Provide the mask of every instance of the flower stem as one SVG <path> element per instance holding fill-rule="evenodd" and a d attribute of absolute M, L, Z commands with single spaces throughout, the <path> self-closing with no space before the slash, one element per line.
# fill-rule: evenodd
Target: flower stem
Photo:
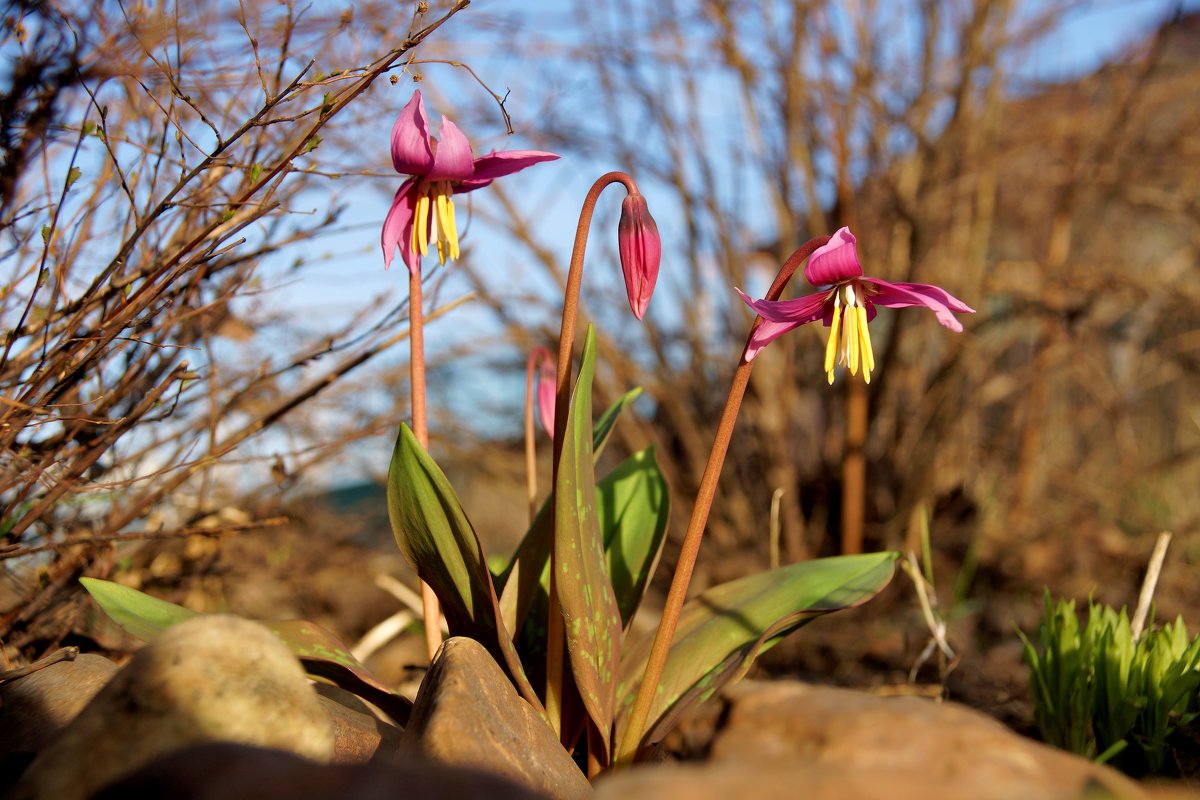
<path fill-rule="evenodd" d="M 720 419 L 683 543 L 662 616 L 639 689 L 617 753 L 616 764 L 632 764 L 643 738 L 655 692 L 660 682 L 693 572 L 722 467 L 754 362 L 747 361 L 744 350 L 732 380 L 727 400 Z M 796 269 L 818 248 L 829 241 L 831 237 L 819 237 L 809 241 L 789 257 L 782 267 L 766 296 L 771 301 L 777 300 Z M 747 347 L 754 332 L 764 320 L 758 316 L 753 323 Z"/>
<path fill-rule="evenodd" d="M 556 488 L 561 454 L 566 431 L 571 384 L 571 363 L 584 259 L 590 225 L 599 196 L 609 184 L 621 182 L 630 194 L 638 193 L 636 183 L 623 172 L 609 172 L 597 179 L 587 194 L 580 214 L 568 273 L 558 347 L 552 469 L 553 473 L 552 485 Z M 556 573 L 552 549 L 551 560 L 547 641 L 547 661 L 546 710 L 556 731 L 561 732 L 561 718 L 565 635 L 561 609 L 557 594 Z"/>
<path fill-rule="evenodd" d="M 428 450 L 428 437 L 423 324 L 423 308 L 421 276 L 419 271 L 410 271 L 409 290 L 410 353 L 410 388 L 413 432 L 422 447 Z M 421 587 L 423 618 L 428 658 L 432 661 L 441 644 L 440 613 L 438 599 L 432 588 L 422 580 Z"/>

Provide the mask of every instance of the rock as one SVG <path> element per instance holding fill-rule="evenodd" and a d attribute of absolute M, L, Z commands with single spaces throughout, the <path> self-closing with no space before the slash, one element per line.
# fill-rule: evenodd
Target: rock
<path fill-rule="evenodd" d="M 440 800 L 445 797 L 467 800 L 546 800 L 545 796 L 489 773 L 434 764 L 374 762 L 364 765 L 321 765 L 282 751 L 227 744 L 205 744 L 170 753 L 98 793 L 93 800 L 122 800 L 135 797 L 156 797 L 174 800 L 416 800 Z"/>
<path fill-rule="evenodd" d="M 711 745 L 709 765 L 671 770 L 636 769 L 599 784 L 601 798 L 724 799 L 752 782 L 756 798 L 790 798 L 801 794 L 808 800 L 854 800 L 887 797 L 891 800 L 945 800 L 968 797 L 978 800 L 1053 800 L 1091 796 L 1137 799 L 1147 797 L 1138 785 L 1111 769 L 1019 736 L 991 718 L 963 706 L 911 697 L 882 698 L 859 692 L 787 682 L 763 683 L 749 682 L 727 692 L 726 722 Z"/>
<path fill-rule="evenodd" d="M 401 733 L 400 729 L 379 719 L 367 704 L 355 695 L 340 688 L 325 684 L 315 684 L 314 688 L 319 696 L 319 700 L 332 725 L 334 740 L 333 763 L 360 764 L 369 762 L 381 745 L 393 752 L 398 746 Z"/>
<path fill-rule="evenodd" d="M 99 788 L 168 752 L 201 742 L 228 741 L 278 748 L 321 761 L 329 760 L 333 753 L 332 727 L 296 658 L 272 633 L 258 624 L 230 616 L 200 616 L 173 627 L 140 652 L 96 696 L 69 726 L 36 757 L 14 790 L 12 797 L 69 800 L 88 798 Z"/>
<path fill-rule="evenodd" d="M 70 661 L 61 661 L 0 686 L 0 712 L 3 716 L 3 723 L 0 727 L 0 796 L 9 788 L 48 741 L 76 717 L 85 706 L 109 681 L 117 671 L 116 665 L 100 655 L 83 654 Z"/>
<path fill-rule="evenodd" d="M 449 639 L 443 644 L 423 682 L 401 742 L 401 754 L 411 757 L 424 758 L 445 764 L 478 768 L 502 775 L 557 799 L 578 798 L 590 794 L 590 784 L 558 741 L 556 735 L 542 717 L 521 698 L 487 651 L 476 641 L 462 637 Z"/>

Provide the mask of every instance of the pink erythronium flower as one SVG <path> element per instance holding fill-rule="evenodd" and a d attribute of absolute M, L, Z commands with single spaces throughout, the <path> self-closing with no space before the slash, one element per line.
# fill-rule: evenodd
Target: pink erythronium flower
<path fill-rule="evenodd" d="M 931 309 L 942 325 L 956 332 L 963 330 L 954 313 L 975 313 L 971 308 L 939 287 L 913 283 L 895 283 L 865 276 L 857 256 L 855 236 L 845 226 L 836 232 L 828 243 L 817 249 L 808 260 L 804 275 L 812 285 L 826 287 L 815 293 L 787 301 L 753 300 L 738 289 L 739 296 L 764 320 L 754 333 L 746 351 L 746 360 L 752 360 L 762 348 L 779 336 L 793 329 L 820 319 L 831 329 L 826 349 L 824 367 L 829 383 L 833 384 L 835 364 L 845 365 L 854 376 L 861 364 L 865 381 L 869 383 L 875 362 L 867 323 L 875 317 L 877 305 L 895 308 L 921 306 Z"/>
<path fill-rule="evenodd" d="M 642 320 L 655 287 L 660 265 L 661 251 L 661 242 L 656 224 L 649 212 L 645 198 L 639 193 L 628 194 L 623 202 L 618 231 L 619 254 L 631 308 L 637 319 Z"/>
<path fill-rule="evenodd" d="M 397 246 L 410 271 L 417 273 L 421 259 L 431 244 L 436 245 L 441 263 L 459 256 L 459 246 L 452 195 L 486 187 L 495 179 L 520 171 L 534 164 L 559 158 L 556 154 L 540 151 L 502 151 L 474 158 L 467 137 L 448 119 L 443 117 L 440 140 L 431 136 L 421 92 L 417 89 L 394 123 L 391 136 L 391 154 L 395 171 L 411 176 L 396 193 L 384 223 L 381 240 L 386 266 L 390 267 Z"/>
<path fill-rule="evenodd" d="M 544 429 L 553 439 L 554 433 L 555 409 L 557 382 L 557 369 L 550 351 L 544 347 L 538 346 L 531 354 L 531 359 L 536 361 L 538 374 L 536 380 L 536 400 L 538 415 Z"/>

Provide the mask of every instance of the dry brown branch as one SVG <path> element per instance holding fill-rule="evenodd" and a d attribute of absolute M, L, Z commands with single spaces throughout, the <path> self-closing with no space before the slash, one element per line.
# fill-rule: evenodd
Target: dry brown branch
<path fill-rule="evenodd" d="M 380 432 L 395 405 L 347 418 L 338 428 L 306 421 L 300 411 L 354 392 L 347 377 L 383 356 L 405 337 L 405 305 L 370 299 L 337 330 L 261 311 L 260 301 L 288 277 L 276 264 L 282 254 L 340 230 L 344 205 L 328 201 L 315 213 L 306 194 L 335 196 L 333 182 L 374 174 L 355 132 L 393 112 L 360 100 L 379 78 L 410 62 L 424 41 L 468 6 L 468 0 L 455 0 L 416 14 L 401 38 L 410 14 L 376 2 L 348 12 L 244 4 L 165 7 L 91 6 L 57 10 L 40 3 L 22 7 L 20 23 L 44 32 L 18 47 L 24 71 L 1 88 L 0 261 L 6 269 L 0 303 L 0 557 L 18 571 L 28 556 L 39 556 L 48 578 L 23 607 L 0 609 L 0 638 L 5 639 L 54 604 L 82 568 L 102 575 L 111 565 L 90 562 L 103 548 L 76 546 L 215 533 L 197 525 L 233 496 L 252 497 L 278 480 L 265 469 L 287 455 L 286 480 L 337 449 Z M 392 24 L 368 28 L 350 26 L 354 13 Z M 218 533 L 279 524 L 272 518 L 222 528 Z M 461 303 L 460 299 L 426 315 L 433 319 Z M 128 527 L 152 519 L 140 532 Z M 262 464 L 257 476 L 244 466 Z"/>

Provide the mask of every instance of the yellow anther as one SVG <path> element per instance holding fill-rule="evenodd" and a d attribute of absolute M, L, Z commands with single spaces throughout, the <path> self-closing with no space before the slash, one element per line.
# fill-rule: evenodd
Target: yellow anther
<path fill-rule="evenodd" d="M 443 229 L 446 234 L 450 250 L 450 258 L 457 260 L 460 254 L 459 247 L 459 241 L 457 233 L 455 209 L 451 195 L 447 193 L 445 200 L 444 222 Z"/>
<path fill-rule="evenodd" d="M 825 356 L 824 367 L 825 371 L 829 373 L 831 383 L 838 350 L 838 340 L 842 313 L 835 299 L 835 307 L 832 319 L 829 337 L 827 344 Z"/>
<path fill-rule="evenodd" d="M 863 359 L 864 381 L 869 384 L 871 372 L 876 368 L 869 331 L 866 307 L 858 306 L 853 310 L 858 318 L 858 329 Z"/>
<path fill-rule="evenodd" d="M 845 342 L 847 367 L 851 375 L 857 375 L 859 363 L 859 347 L 860 343 L 858 329 L 859 319 L 857 313 L 857 308 L 852 306 L 845 311 L 845 332 L 843 338 Z"/>
<path fill-rule="evenodd" d="M 436 203 L 436 218 L 438 222 L 437 241 L 439 256 L 444 264 L 447 255 L 452 259 L 457 259 L 459 255 L 458 241 L 453 204 L 450 198 L 450 190 L 448 182 L 437 186 Z"/>
<path fill-rule="evenodd" d="M 427 193 L 421 193 L 417 200 L 414 214 L 411 241 L 411 249 L 423 256 L 427 253 L 430 206 L 430 200 Z"/>

